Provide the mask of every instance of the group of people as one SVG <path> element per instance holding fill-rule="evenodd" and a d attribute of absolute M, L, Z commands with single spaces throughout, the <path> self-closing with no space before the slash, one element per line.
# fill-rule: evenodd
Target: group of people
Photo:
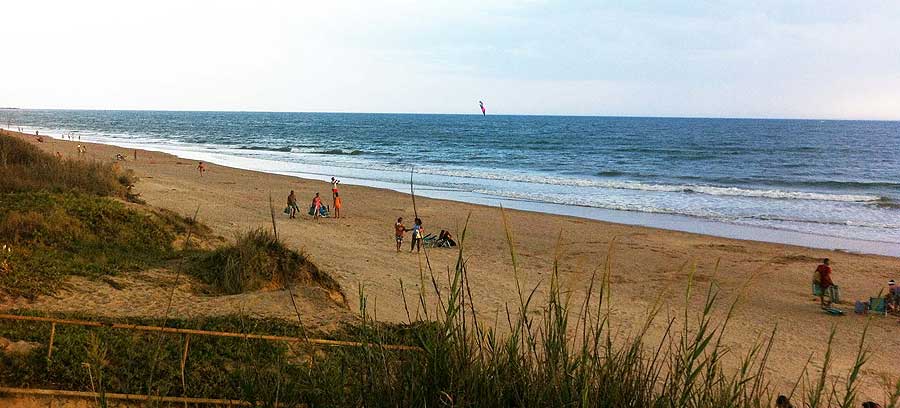
<path fill-rule="evenodd" d="M 310 214 L 316 219 L 329 216 L 328 208 L 323 202 L 320 193 L 316 192 L 310 207 Z M 331 178 L 333 207 L 334 212 L 333 218 L 341 218 L 342 202 L 338 189 L 340 181 L 333 177 Z M 300 210 L 296 194 L 292 189 L 287 198 L 287 207 L 285 211 L 291 219 L 294 219 Z"/>
<path fill-rule="evenodd" d="M 67 132 L 69 133 L 64 133 L 60 136 L 64 139 L 72 140 L 73 141 L 77 139 L 78 141 L 82 140 L 80 139 L 80 135 L 77 135 L 73 132 Z"/>
<path fill-rule="evenodd" d="M 427 236 L 421 219 L 417 217 L 414 220 L 414 224 L 412 228 L 407 228 L 403 223 L 403 218 L 399 217 L 394 227 L 395 231 L 396 249 L 398 253 L 401 252 L 402 244 L 405 238 L 405 232 L 412 232 L 412 238 L 410 252 L 414 250 L 420 253 Z M 451 233 L 445 230 L 441 230 L 437 238 L 431 237 L 433 245 L 441 247 L 455 247 L 456 243 Z"/>
<path fill-rule="evenodd" d="M 427 236 L 425 232 L 425 228 L 421 219 L 416 216 L 412 228 L 407 228 L 404 224 L 401 216 L 395 224 L 396 251 L 400 252 L 407 232 L 412 232 L 412 238 L 409 252 L 420 251 L 427 237 L 434 240 L 436 246 L 452 247 L 457 245 L 450 231 L 442 230 L 437 237 Z M 333 218 L 342 218 L 342 212 L 343 205 L 339 190 L 340 181 L 332 176 L 331 181 Z M 330 216 L 328 208 L 323 201 L 321 195 L 317 191 L 310 205 L 309 213 L 315 219 Z M 295 219 L 300 211 L 299 202 L 296 192 L 292 189 L 287 197 L 284 213 L 288 215 L 290 219 Z M 206 169 L 201 161 L 198 166 L 201 176 Z"/>
<path fill-rule="evenodd" d="M 412 231 L 412 238 L 410 252 L 412 252 L 416 248 L 419 253 L 421 250 L 421 246 L 424 239 L 424 227 L 420 218 L 416 217 L 414 220 L 414 224 L 413 228 L 407 228 L 403 223 L 403 218 L 400 216 L 395 224 L 395 229 L 396 249 L 398 253 L 401 252 L 402 244 L 405 238 L 405 233 Z"/>
<path fill-rule="evenodd" d="M 819 297 L 822 308 L 828 310 L 838 298 L 837 284 L 835 286 L 832 276 L 832 269 L 830 263 L 830 259 L 826 258 L 817 267 L 813 276 L 813 292 L 815 296 Z M 885 313 L 900 313 L 900 287 L 894 279 L 888 280 L 888 286 L 883 298 L 885 310 Z M 865 303 L 869 306 L 866 301 L 860 303 Z"/>

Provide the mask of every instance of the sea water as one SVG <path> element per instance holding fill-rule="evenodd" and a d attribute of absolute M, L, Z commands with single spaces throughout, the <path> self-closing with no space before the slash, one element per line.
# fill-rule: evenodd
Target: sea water
<path fill-rule="evenodd" d="M 322 179 L 335 176 L 349 183 L 408 191 L 411 173 L 418 194 L 435 197 L 734 237 L 900 256 L 900 122 L 736 119 L 321 113 L 115 111 L 54 110 L 0 110 L 0 122 L 50 135 L 73 134 L 84 140 L 169 152 L 183 157 L 250 169 Z"/>

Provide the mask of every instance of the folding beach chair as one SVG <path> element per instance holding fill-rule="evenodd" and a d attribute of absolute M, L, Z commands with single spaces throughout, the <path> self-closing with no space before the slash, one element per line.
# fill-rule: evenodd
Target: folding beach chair
<path fill-rule="evenodd" d="M 883 315 L 887 315 L 886 307 L 886 303 L 884 298 L 878 297 L 872 297 L 869 301 L 870 312 Z"/>

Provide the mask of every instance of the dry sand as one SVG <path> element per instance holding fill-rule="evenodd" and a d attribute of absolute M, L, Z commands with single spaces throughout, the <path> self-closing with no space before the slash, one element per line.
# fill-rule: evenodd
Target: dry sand
<path fill-rule="evenodd" d="M 726 343 L 738 356 L 748 345 L 778 328 L 768 367 L 777 390 L 786 393 L 812 354 L 812 371 L 820 365 L 829 331 L 835 326 L 834 373 L 844 376 L 850 370 L 864 326 L 870 321 L 867 343 L 874 354 L 864 369 L 863 395 L 883 400 L 885 378 L 895 381 L 900 377 L 900 325 L 895 318 L 853 316 L 851 303 L 842 305 L 849 315 L 840 317 L 825 315 L 810 295 L 810 278 L 820 258 L 830 257 L 844 300 L 867 299 L 883 289 L 888 278 L 900 278 L 900 259 L 722 238 L 523 211 L 507 211 L 523 282 L 529 288 L 539 285 L 535 305 L 543 304 L 555 255 L 560 257 L 560 284 L 575 302 L 583 298 L 593 271 L 604 263 L 611 247 L 613 324 L 625 333 L 640 324 L 658 293 L 667 293 L 666 311 L 649 336 L 657 339 L 667 314 L 677 316 L 684 306 L 683 295 L 688 273 L 684 265 L 696 264 L 696 280 L 703 288 L 714 280 L 720 284 L 727 302 L 750 282 L 732 321 Z M 304 214 L 294 221 L 281 214 L 289 190 L 296 190 L 302 208 L 319 191 L 330 205 L 330 187 L 327 183 L 207 164 L 208 171 L 200 177 L 196 162 L 161 153 L 138 151 L 138 160 L 132 160 L 132 151 L 114 146 L 87 144 L 87 158 L 110 161 L 120 152 L 129 159 L 121 164 L 141 178 L 135 188 L 148 203 L 190 216 L 199 205 L 199 219 L 225 237 L 253 228 L 270 228 L 269 195 L 276 205 L 279 234 L 289 245 L 305 252 L 321 270 L 333 276 L 343 287 L 353 311 L 359 306 L 356 294 L 363 287 L 371 313 L 384 322 L 406 322 L 408 317 L 399 285 L 402 280 L 413 317 L 424 256 L 405 251 L 395 253 L 392 224 L 401 215 L 410 227 L 414 216 L 411 195 L 386 190 L 346 185 L 341 188 L 346 218 L 313 220 Z M 470 216 L 465 248 L 473 295 L 482 322 L 495 322 L 501 330 L 505 322 L 505 306 L 517 303 L 516 285 L 499 208 L 417 197 L 418 212 L 428 232 L 448 229 L 458 236 Z M 442 281 L 456 261 L 457 251 L 444 249 L 428 250 L 429 261 Z M 39 144 L 32 135 L 26 138 L 48 152 L 76 158 L 76 142 L 47 139 Z M 277 293 L 262 293 L 243 300 L 242 307 L 249 310 L 288 299 Z M 696 308 L 702 300 L 696 295 L 690 303 Z M 713 276 L 715 263 L 720 262 L 718 274 Z M 310 308 L 308 315 L 320 313 Z"/>

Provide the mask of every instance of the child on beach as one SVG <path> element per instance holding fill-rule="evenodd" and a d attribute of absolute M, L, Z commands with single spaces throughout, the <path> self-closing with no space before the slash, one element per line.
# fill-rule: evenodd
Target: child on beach
<path fill-rule="evenodd" d="M 398 254 L 401 250 L 401 246 L 404 238 L 404 232 L 406 232 L 410 230 L 404 226 L 402 222 L 403 218 L 401 217 L 397 219 L 395 226 L 396 247 Z"/>
<path fill-rule="evenodd" d="M 206 170 L 206 167 L 203 162 L 199 162 L 198 166 L 197 168 L 201 178 Z"/>
<path fill-rule="evenodd" d="M 885 295 L 885 302 L 886 308 L 888 313 L 900 313 L 900 285 L 897 285 L 895 280 L 892 279 L 888 281 L 888 289 Z"/>
<path fill-rule="evenodd" d="M 412 237 L 410 253 L 415 249 L 417 249 L 417 252 L 421 252 L 421 246 L 424 236 L 424 228 L 422 224 L 422 220 L 416 217 L 414 221 L 414 226 L 412 229 Z"/>
<path fill-rule="evenodd" d="M 291 219 L 296 219 L 296 214 L 299 210 L 295 193 L 292 189 L 287 199 L 287 205 L 289 209 L 289 214 Z"/>
<path fill-rule="evenodd" d="M 317 192 L 314 197 L 312 202 L 313 212 L 314 219 L 318 220 L 321 211 L 322 203 L 320 196 L 321 195 Z"/>
<path fill-rule="evenodd" d="M 336 198 L 338 195 L 338 184 L 341 182 L 334 177 L 332 177 L 331 180 L 333 198 Z"/>
<path fill-rule="evenodd" d="M 335 215 L 334 213 L 335 218 L 341 218 L 342 199 L 337 191 L 335 191 L 334 194 L 334 201 L 333 205 L 335 213 Z"/>

